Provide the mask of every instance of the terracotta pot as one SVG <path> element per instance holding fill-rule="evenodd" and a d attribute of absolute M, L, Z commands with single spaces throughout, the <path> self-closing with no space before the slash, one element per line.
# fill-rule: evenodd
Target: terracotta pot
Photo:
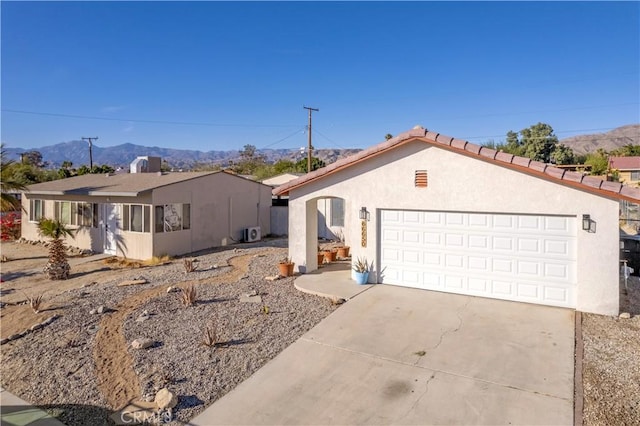
<path fill-rule="evenodd" d="M 291 263 L 280 263 L 278 264 L 279 270 L 279 274 L 284 277 L 288 277 L 294 275 L 293 269 L 295 264 L 293 262 Z"/>
<path fill-rule="evenodd" d="M 324 260 L 324 252 L 318 252 L 317 257 L 318 255 L 318 261 L 317 259 L 318 266 L 322 265 Z"/>
<path fill-rule="evenodd" d="M 345 259 L 349 257 L 349 255 L 350 247 L 348 246 L 338 247 L 337 256 L 338 258 Z"/>
<path fill-rule="evenodd" d="M 326 263 L 334 262 L 336 260 L 336 256 L 337 252 L 335 251 L 325 251 L 324 254 L 324 259 Z"/>

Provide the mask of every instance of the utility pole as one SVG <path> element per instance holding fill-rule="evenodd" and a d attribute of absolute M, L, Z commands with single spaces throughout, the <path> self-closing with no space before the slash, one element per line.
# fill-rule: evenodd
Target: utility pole
<path fill-rule="evenodd" d="M 312 154 L 312 111 L 318 111 L 320 109 L 303 106 L 303 108 L 308 110 L 308 122 L 309 120 L 308 129 L 308 143 L 307 164 L 307 172 L 309 173 L 311 172 Z"/>
<path fill-rule="evenodd" d="M 92 141 L 98 139 L 98 137 L 84 137 L 80 138 L 84 141 L 87 141 L 89 145 L 90 165 L 90 170 L 91 172 L 93 168 L 92 151 Z"/>

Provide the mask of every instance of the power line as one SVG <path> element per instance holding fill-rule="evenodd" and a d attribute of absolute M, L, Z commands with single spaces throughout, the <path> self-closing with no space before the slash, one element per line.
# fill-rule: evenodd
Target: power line
<path fill-rule="evenodd" d="M 305 127 L 300 128 L 294 132 L 285 137 L 274 142 L 264 146 L 259 149 L 263 150 L 268 148 L 292 137 L 302 132 L 306 129 L 306 125 Z"/>
<path fill-rule="evenodd" d="M 130 122 L 156 124 L 165 124 L 182 125 L 201 126 L 224 127 L 276 127 L 287 128 L 298 127 L 298 125 L 282 125 L 260 124 L 224 124 L 216 123 L 194 122 L 171 121 L 159 120 L 152 120 L 132 119 L 91 116 L 78 115 L 31 111 L 17 110 L 4 108 L 0 111 L 6 112 L 24 114 L 48 116 L 80 119 L 84 119 L 124 122 Z"/>

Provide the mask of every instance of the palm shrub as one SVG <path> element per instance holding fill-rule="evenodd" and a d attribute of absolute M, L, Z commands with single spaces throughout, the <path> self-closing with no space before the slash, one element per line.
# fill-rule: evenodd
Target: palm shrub
<path fill-rule="evenodd" d="M 19 211 L 21 208 L 21 204 L 19 200 L 10 193 L 26 191 L 27 187 L 13 178 L 10 173 L 10 166 L 14 164 L 14 160 L 8 160 L 3 143 L 0 147 L 0 170 L 1 174 L 0 185 L 0 208 L 2 212 L 13 211 Z"/>
<path fill-rule="evenodd" d="M 56 280 L 67 279 L 69 275 L 70 269 L 67 259 L 66 248 L 63 242 L 63 237 L 74 237 L 74 231 L 57 219 L 42 218 L 38 223 L 38 232 L 40 236 L 51 239 L 49 250 L 49 258 L 47 263 L 44 268 L 43 272 L 52 280 Z"/>

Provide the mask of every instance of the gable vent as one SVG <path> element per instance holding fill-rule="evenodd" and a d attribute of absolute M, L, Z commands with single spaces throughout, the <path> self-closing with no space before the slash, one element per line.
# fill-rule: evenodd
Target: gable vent
<path fill-rule="evenodd" d="M 428 178 L 427 171 L 425 170 L 416 170 L 415 173 L 415 187 L 427 187 L 428 185 Z"/>

